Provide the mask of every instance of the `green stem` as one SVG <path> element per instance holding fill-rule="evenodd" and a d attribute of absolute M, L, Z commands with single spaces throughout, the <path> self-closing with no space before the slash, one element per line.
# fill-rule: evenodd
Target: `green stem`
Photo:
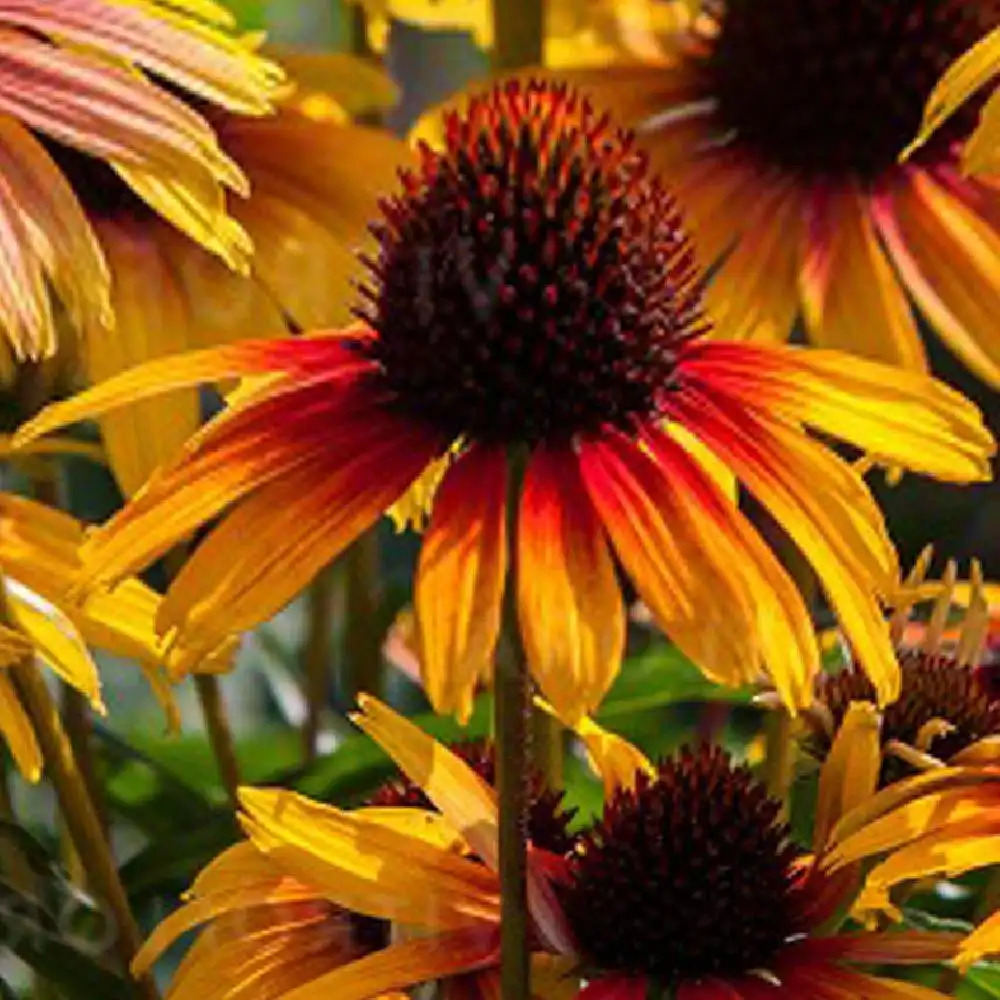
<path fill-rule="evenodd" d="M 504 625 L 497 656 L 494 685 L 494 720 L 496 748 L 499 827 L 499 876 L 501 900 L 500 957 L 501 994 L 505 1000 L 527 1000 L 530 996 L 529 918 L 527 892 L 527 788 L 530 703 L 530 681 L 520 639 L 516 602 L 517 511 L 521 489 L 522 463 L 512 456 L 508 498 L 508 546 L 511 561 L 505 594 Z"/>
<path fill-rule="evenodd" d="M 542 64 L 546 0 L 492 0 L 494 34 L 493 67 L 496 72 L 501 73 L 529 66 L 538 66 Z"/>
<path fill-rule="evenodd" d="M 303 654 L 307 711 L 303 732 L 303 746 L 306 763 L 314 762 L 317 754 L 317 742 L 324 708 L 328 699 L 330 672 L 330 646 L 333 629 L 333 606 L 336 581 L 334 567 L 326 567 L 314 580 L 308 592 L 308 628 Z"/>
<path fill-rule="evenodd" d="M 133 916 L 109 845 L 96 810 L 87 793 L 87 787 L 79 768 L 56 706 L 37 667 L 30 661 L 17 666 L 14 674 L 23 704 L 32 722 L 46 766 L 58 798 L 62 815 L 93 890 L 107 907 L 115 929 L 115 947 L 127 970 L 141 945 L 141 935 Z M 138 989 L 145 1000 L 159 1000 L 152 978 L 145 977 L 138 981 Z"/>
<path fill-rule="evenodd" d="M 61 688 L 61 696 L 63 723 L 88 792 L 104 828 L 108 828 L 106 807 L 92 743 L 93 723 L 89 705 L 85 696 L 70 686 L 63 684 Z"/>
<path fill-rule="evenodd" d="M 763 777 L 770 796 L 781 802 L 787 819 L 790 793 L 794 778 L 795 756 L 795 743 L 790 715 L 785 709 L 779 707 L 769 712 L 765 724 L 765 757 L 763 769 Z"/>
<path fill-rule="evenodd" d="M 564 743 L 564 730 L 560 721 L 549 713 L 532 707 L 531 720 L 531 762 L 533 769 L 542 775 L 546 788 L 553 791 L 563 790 L 564 785 L 564 766 L 565 762 Z"/>
<path fill-rule="evenodd" d="M 3 853 L 0 857 L 0 870 L 10 879 L 10 884 L 26 896 L 32 896 L 34 892 L 34 878 L 28 861 L 18 844 L 8 838 L 3 838 L 0 842 L 3 846 Z M 13 824 L 17 822 L 6 763 L 0 758 L 0 820 Z"/>
<path fill-rule="evenodd" d="M 199 674 L 194 676 L 196 688 L 210 742 L 224 788 L 231 805 L 235 811 L 238 806 L 238 790 L 241 783 L 240 772 L 234 741 L 228 719 L 218 677 L 210 674 Z"/>
<path fill-rule="evenodd" d="M 383 636 L 379 621 L 379 545 L 376 529 L 372 529 L 356 541 L 344 556 L 345 587 L 344 668 L 344 696 L 352 707 L 359 693 L 379 694 L 382 680 L 382 648 Z"/>

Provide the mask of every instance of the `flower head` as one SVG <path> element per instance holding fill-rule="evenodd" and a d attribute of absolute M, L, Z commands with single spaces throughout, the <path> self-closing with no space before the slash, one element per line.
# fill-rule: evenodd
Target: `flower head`
<path fill-rule="evenodd" d="M 117 176 L 126 191 L 235 266 L 244 264 L 248 245 L 242 229 L 225 213 L 224 188 L 245 192 L 246 180 L 238 166 L 222 151 L 207 120 L 173 93 L 177 88 L 205 103 L 250 116 L 266 113 L 281 71 L 254 53 L 251 43 L 232 34 L 232 16 L 211 0 L 194 4 L 148 0 L 32 0 L 0 8 L 0 47 L 4 118 L 0 131 L 0 219 L 4 234 L 0 319 L 5 339 L 16 357 L 37 358 L 53 353 L 56 337 L 48 286 L 52 287 L 75 325 L 111 326 L 108 266 L 78 198 L 78 168 Z"/>
<path fill-rule="evenodd" d="M 415 603 L 426 687 L 437 709 L 468 715 L 476 681 L 490 675 L 511 548 L 516 553 L 519 620 L 532 672 L 560 713 L 576 719 L 599 703 L 618 670 L 624 636 L 624 615 L 612 550 L 662 627 L 685 653 L 718 681 L 739 685 L 768 671 L 789 706 L 807 705 L 819 657 L 806 606 L 788 575 L 716 478 L 721 462 L 769 508 L 815 568 L 883 700 L 898 693 L 898 671 L 879 601 L 891 594 L 899 573 L 880 515 L 859 473 L 806 431 L 822 431 L 909 468 L 956 481 L 985 477 L 993 444 L 973 407 L 952 391 L 922 375 L 888 376 L 879 365 L 782 347 L 709 342 L 699 303 L 700 280 L 678 211 L 627 136 L 563 86 L 503 85 L 479 96 L 465 115 L 448 118 L 444 151 L 424 150 L 420 169 L 404 174 L 400 194 L 385 201 L 359 326 L 273 342 L 250 341 L 144 365 L 48 411 L 21 432 L 22 442 L 63 423 L 200 381 L 244 376 L 226 412 L 200 432 L 115 518 L 88 540 L 85 559 L 93 585 L 114 584 L 228 508 L 176 580 L 160 614 L 161 629 L 179 628 L 195 645 L 202 631 L 252 627 L 272 614 L 412 486 L 434 501 L 418 567 Z"/>
<path fill-rule="evenodd" d="M 789 337 L 800 316 L 812 342 L 920 370 L 927 365 L 911 301 L 965 364 L 992 385 L 1000 384 L 1000 347 L 988 305 L 1000 291 L 1000 235 L 995 184 L 959 176 L 958 144 L 974 127 L 978 104 L 964 105 L 903 164 L 898 159 L 916 133 L 924 106 L 941 72 L 998 21 L 996 0 L 786 0 L 764 5 L 753 0 L 704 1 L 689 30 L 664 39 L 662 58 L 599 72 L 583 70 L 573 77 L 633 126 L 691 215 L 693 231 L 704 264 L 719 264 L 706 301 L 723 336 L 770 341 Z"/>
<path fill-rule="evenodd" d="M 950 562 L 927 623 L 906 624 L 911 605 L 904 603 L 897 609 L 893 622 L 902 681 L 900 697 L 882 711 L 881 742 L 884 753 L 880 784 L 889 784 L 904 775 L 948 763 L 959 764 L 1000 759 L 1000 703 L 983 662 L 989 618 L 982 575 L 977 562 L 973 564 L 967 608 L 958 622 L 949 620 L 956 592 L 956 565 Z M 816 706 L 806 717 L 814 724 L 809 746 L 823 757 L 852 703 L 876 700 L 874 688 L 861 670 L 851 667 L 838 673 L 821 675 L 817 680 Z M 929 549 L 911 571 L 903 590 L 913 593 L 923 584 L 930 553 Z"/>

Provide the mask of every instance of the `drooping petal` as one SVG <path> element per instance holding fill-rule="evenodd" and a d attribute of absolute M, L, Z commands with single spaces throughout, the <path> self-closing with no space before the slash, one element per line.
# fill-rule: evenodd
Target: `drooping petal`
<path fill-rule="evenodd" d="M 468 765 L 414 724 L 375 698 L 365 694 L 359 697 L 360 711 L 353 716 L 353 721 L 378 743 L 389 754 L 404 773 L 419 786 L 455 829 L 461 833 L 474 853 L 488 866 L 495 870 L 498 863 L 496 794 Z"/>
<path fill-rule="evenodd" d="M 421 548 L 415 588 L 415 604 L 421 653 L 422 675 L 427 694 L 438 713 L 456 713 L 463 723 L 471 714 L 475 684 L 480 677 L 489 674 L 500 629 L 501 607 L 507 570 L 506 529 L 507 460 L 501 448 L 475 446 L 459 457 L 448 471 L 436 495 L 430 523 Z"/>
<path fill-rule="evenodd" d="M 487 929 L 468 929 L 399 943 L 342 967 L 288 993 L 282 1000 L 329 1000 L 332 996 L 342 1000 L 369 1000 L 381 993 L 488 967 L 498 961 L 499 949 L 498 933 Z"/>
<path fill-rule="evenodd" d="M 571 724 L 596 710 L 618 672 L 624 646 L 625 618 L 622 598 L 600 520 L 586 494 L 575 456 L 570 452 L 539 448 L 532 456 L 525 475 L 518 522 L 518 597 L 520 625 L 531 672 L 558 715 Z"/>
<path fill-rule="evenodd" d="M 875 793 L 881 766 L 880 719 L 874 706 L 866 702 L 855 702 L 850 705 L 821 771 L 814 824 L 813 849 L 816 854 L 821 854 L 834 827 L 841 817 Z"/>
<path fill-rule="evenodd" d="M 820 347 L 833 348 L 918 371 L 927 369 L 924 350 L 909 303 L 877 240 L 875 229 L 868 211 L 868 198 L 854 187 L 838 190 L 822 185 L 813 190 L 800 281 L 804 316 L 811 340 Z"/>
<path fill-rule="evenodd" d="M 753 610 L 739 579 L 723 561 L 718 529 L 662 462 L 655 461 L 634 443 L 610 433 L 600 440 L 583 442 L 580 447 L 580 468 L 589 496 L 608 533 L 618 555 L 661 627 L 693 661 L 715 680 L 733 685 L 747 682 L 758 673 L 760 653 L 754 642 Z"/>
<path fill-rule="evenodd" d="M 723 459 L 766 507 L 812 563 L 852 645 L 883 702 L 892 701 L 898 696 L 900 676 L 888 629 L 876 596 L 892 592 L 899 569 L 880 514 L 859 475 L 822 445 L 798 431 L 730 403 L 718 392 L 710 395 L 689 389 L 671 398 L 672 413 Z"/>
<path fill-rule="evenodd" d="M 363 812 L 346 812 L 317 803 L 284 790 L 241 789 L 242 823 L 251 841 L 277 865 L 300 882 L 321 890 L 326 897 L 350 910 L 431 929 L 449 929 L 496 924 L 499 919 L 499 895 L 496 877 L 489 869 L 452 851 L 364 818 Z"/>
<path fill-rule="evenodd" d="M 945 1000 L 946 995 L 916 983 L 874 976 L 841 966 L 831 964 L 823 967 L 822 972 L 813 977 L 807 976 L 802 985 L 807 988 L 814 982 L 839 991 L 830 995 L 845 1000 L 856 1000 L 860 997 L 870 1000 Z"/>
<path fill-rule="evenodd" d="M 315 575 L 367 529 L 396 501 L 441 447 L 431 433 L 384 412 L 359 408 L 338 427 L 315 428 L 326 431 L 330 439 L 324 448 L 317 448 L 300 464 L 260 488 L 225 517 L 196 550 L 175 579 L 163 603 L 157 625 L 164 631 L 177 627 L 180 634 L 207 632 L 206 641 L 216 646 L 220 634 L 250 628 L 271 617 L 294 597 Z"/>
<path fill-rule="evenodd" d="M 1000 385 L 1000 339 L 997 335 L 990 304 L 1000 292 L 1000 234 L 988 221 L 925 170 L 911 169 L 907 172 L 908 183 L 880 193 L 873 199 L 873 214 L 888 251 L 914 300 L 950 348 L 980 377 L 995 388 Z"/>
<path fill-rule="evenodd" d="M 40 779 L 42 771 L 42 757 L 31 722 L 21 704 L 7 670 L 0 669 L 0 732 L 8 748 L 19 771 L 27 781 L 34 783 Z M 4 641 L 4 630 L 0 628 L 0 648 Z"/>
<path fill-rule="evenodd" d="M 832 351 L 707 342 L 691 351 L 683 360 L 683 371 L 712 398 L 726 397 L 760 415 L 776 414 L 832 435 L 878 457 L 943 480 L 965 482 L 988 478 L 995 445 L 977 408 L 952 388 L 919 372 L 909 372 Z"/>

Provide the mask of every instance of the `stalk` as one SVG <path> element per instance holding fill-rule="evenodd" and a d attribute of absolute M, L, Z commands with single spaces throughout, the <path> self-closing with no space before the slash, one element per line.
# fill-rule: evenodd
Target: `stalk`
<path fill-rule="evenodd" d="M 335 569 L 331 566 L 323 569 L 310 586 L 307 597 L 308 611 L 308 621 L 307 634 L 302 653 L 306 698 L 306 716 L 303 731 L 303 748 L 306 764 L 315 761 L 318 749 L 317 743 L 323 710 L 327 702 L 330 672 L 330 641 L 333 630 L 333 607 L 336 585 Z"/>

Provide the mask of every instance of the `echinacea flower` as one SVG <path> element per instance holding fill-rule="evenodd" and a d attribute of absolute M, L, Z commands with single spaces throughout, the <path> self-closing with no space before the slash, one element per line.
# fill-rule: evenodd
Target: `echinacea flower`
<path fill-rule="evenodd" d="M 883 786 L 913 772 L 948 765 L 1000 763 L 1000 700 L 981 661 L 990 617 L 979 563 L 973 563 L 968 607 L 958 622 L 950 619 L 956 583 L 956 565 L 950 562 L 928 622 L 907 626 L 908 604 L 898 608 L 893 620 L 902 680 L 900 698 L 883 709 L 880 733 L 883 757 L 879 781 Z M 863 701 L 875 702 L 875 690 L 858 663 L 837 673 L 823 674 L 817 680 L 816 703 L 804 716 L 811 724 L 810 748 L 823 757 L 851 704 Z M 923 583 L 931 550 L 927 551 L 906 579 L 906 589 L 913 590 Z"/>
<path fill-rule="evenodd" d="M 985 90 L 1000 74 L 1000 27 L 996 27 L 952 63 L 934 89 L 927 103 L 921 128 L 912 148 L 917 149 L 958 111 L 966 107 L 970 100 L 979 99 Z M 978 103 L 980 117 L 977 127 L 962 148 L 962 167 L 969 174 L 997 174 L 1000 170 L 1000 90 L 993 90 L 989 96 Z"/>
<path fill-rule="evenodd" d="M 882 889 L 894 859 L 925 845 L 924 868 L 935 872 L 945 859 L 960 857 L 970 831 L 988 832 L 1000 791 L 1000 771 L 956 769 L 910 780 L 874 795 L 878 763 L 877 720 L 872 706 L 859 705 L 849 715 L 821 777 L 813 854 L 792 848 L 776 802 L 720 749 L 689 750 L 655 768 L 637 749 L 585 719 L 580 728 L 609 788 L 603 815 L 565 857 L 529 846 L 530 904 L 537 963 L 547 951 L 561 973 L 554 996 L 576 995 L 580 978 L 588 980 L 579 997 L 643 999 L 650 984 L 676 987 L 679 1000 L 759 1000 L 806 996 L 876 996 L 885 1000 L 931 1000 L 941 994 L 857 967 L 947 962 L 959 946 L 959 935 L 903 931 L 840 932 L 829 928 L 858 898 L 858 862 L 885 857 L 875 869 Z M 338 811 L 284 791 L 245 790 L 243 825 L 254 847 L 283 871 L 322 891 L 327 902 L 398 926 L 395 942 L 309 982 L 312 994 L 356 1000 L 471 970 L 484 977 L 496 967 L 496 797 L 467 764 L 388 707 L 366 696 L 355 721 L 386 750 L 412 782 L 421 787 L 441 815 L 408 809 Z M 201 892 L 156 932 L 140 960 L 140 968 L 182 931 L 229 910 L 260 905 L 250 866 L 237 867 L 235 854 L 207 869 Z M 206 943 L 197 962 L 181 967 L 201 985 L 223 978 L 230 988 L 254 968 L 245 965 L 240 973 Z M 902 881 L 920 877 L 920 866 L 910 864 Z M 228 871 L 230 880 L 210 886 L 208 878 Z M 550 997 L 536 982 L 533 995 Z M 273 952 L 261 964 L 282 960 Z"/>
<path fill-rule="evenodd" d="M 251 41 L 234 36 L 232 15 L 211 0 L 14 0 L 0 4 L 0 70 L 3 116 L 0 125 L 0 337 L 18 359 L 50 356 L 56 347 L 56 333 L 50 287 L 74 326 L 100 328 L 111 336 L 110 278 L 105 257 L 63 166 L 65 158 L 84 157 L 120 178 L 123 189 L 236 266 L 246 262 L 247 240 L 241 228 L 226 214 L 224 188 L 245 192 L 245 176 L 220 147 L 206 119 L 174 94 L 178 88 L 205 102 L 243 114 L 263 114 L 270 109 L 270 95 L 280 76 L 278 69 L 254 53 Z"/>
<path fill-rule="evenodd" d="M 166 714 L 169 727 L 176 728 L 179 722 L 169 683 L 187 672 L 217 673 L 230 668 L 235 640 L 227 632 L 220 635 L 213 650 L 192 652 L 181 643 L 172 645 L 157 634 L 154 625 L 162 597 L 135 577 L 124 581 L 114 595 L 94 593 L 82 603 L 69 599 L 81 569 L 79 551 L 84 539 L 84 527 L 70 516 L 27 498 L 0 492 L 0 571 L 10 623 L 0 625 L 0 729 L 23 773 L 33 780 L 39 777 L 41 762 L 33 731 L 15 693 L 11 673 L 26 656 L 38 656 L 62 679 L 87 697 L 95 709 L 103 713 L 98 672 L 87 647 L 99 648 L 133 660 L 139 665 Z"/>
<path fill-rule="evenodd" d="M 343 999 L 406 996 L 395 991 L 426 980 L 446 979 L 450 1000 L 495 998 L 499 893 L 493 862 L 496 830 L 483 829 L 466 843 L 434 808 L 418 784 L 406 776 L 385 783 L 362 808 L 344 812 L 280 790 L 242 790 L 240 821 L 248 839 L 225 851 L 196 878 L 184 905 L 155 930 L 136 961 L 136 973 L 147 972 L 166 948 L 190 929 L 200 927 L 199 937 L 172 979 L 167 1000 L 276 1000 L 305 994 Z M 532 783 L 529 835 L 556 862 L 572 845 L 559 795 L 545 791 L 537 777 Z M 465 744 L 446 752 L 444 771 L 460 768 L 457 779 L 486 805 L 492 802 L 493 756 L 481 744 Z M 468 856 L 473 843 L 480 861 Z M 541 969 L 546 956 L 536 956 Z"/>
<path fill-rule="evenodd" d="M 917 133 L 924 106 L 943 70 L 1000 20 L 997 0 L 708 0 L 688 31 L 663 39 L 661 56 L 648 62 L 581 72 L 572 79 L 634 127 L 689 214 L 702 263 L 718 267 L 707 296 L 711 311 L 730 336 L 768 342 L 787 339 L 801 316 L 810 342 L 918 370 L 927 367 L 912 303 L 948 346 L 975 373 L 994 387 L 1000 386 L 1000 345 L 993 307 L 1000 293 L 1000 203 L 995 176 L 964 178 L 959 169 L 960 142 L 974 127 L 978 104 L 965 104 L 903 164 L 898 159 Z M 996 52 L 996 39 L 975 53 L 976 65 Z"/>
<path fill-rule="evenodd" d="M 631 134 L 618 132 L 584 100 L 559 85 L 510 83 L 476 97 L 465 116 L 450 115 L 444 151 L 423 148 L 421 168 L 404 174 L 400 193 L 384 201 L 359 325 L 300 338 L 243 342 L 146 364 L 51 408 L 23 428 L 19 440 L 183 386 L 243 376 L 229 406 L 84 546 L 88 584 L 111 585 L 150 562 L 211 518 L 226 512 L 174 580 L 158 622 L 196 644 L 204 631 L 251 628 L 274 613 L 388 508 L 407 498 L 433 504 L 416 575 L 415 601 L 425 685 L 437 709 L 468 716 L 476 680 L 490 675 L 509 563 L 513 563 L 520 624 L 531 672 L 560 715 L 575 719 L 597 706 L 620 667 L 625 617 L 612 550 L 659 623 L 684 653 L 720 683 L 742 684 L 766 670 L 789 706 L 808 705 L 819 657 L 807 610 L 792 581 L 716 477 L 721 462 L 770 510 L 812 564 L 883 701 L 898 694 L 898 668 L 879 602 L 897 585 L 896 559 L 878 510 L 859 473 L 806 430 L 821 431 L 903 466 L 957 482 L 987 477 L 993 444 L 973 406 L 937 381 L 829 352 L 711 340 L 701 306 L 701 279 L 674 200 L 648 172 Z"/>

